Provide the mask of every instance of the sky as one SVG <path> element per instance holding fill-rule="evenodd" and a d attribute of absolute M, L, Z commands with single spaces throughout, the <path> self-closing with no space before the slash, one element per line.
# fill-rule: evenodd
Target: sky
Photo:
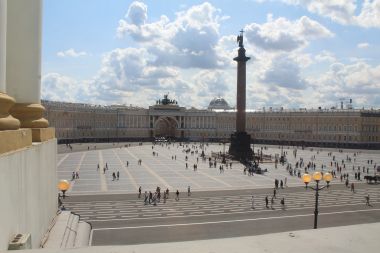
<path fill-rule="evenodd" d="M 148 107 L 167 94 L 181 106 L 200 108 L 206 108 L 212 99 L 220 96 L 225 98 L 232 107 L 236 105 L 236 64 L 233 60 L 237 53 L 236 37 L 243 28 L 246 53 L 251 59 L 247 64 L 247 109 L 260 109 L 267 107 L 292 109 L 301 108 L 330 108 L 352 99 L 354 108 L 380 108 L 380 0 L 234 0 L 203 1 L 155 0 L 146 1 L 106 0 L 45 0 L 43 22 L 42 87 L 42 98 L 55 101 L 76 102 L 106 105 L 121 104 Z"/>

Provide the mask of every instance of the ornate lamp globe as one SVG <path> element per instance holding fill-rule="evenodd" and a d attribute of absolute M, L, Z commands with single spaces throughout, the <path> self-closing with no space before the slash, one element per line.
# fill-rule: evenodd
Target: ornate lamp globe
<path fill-rule="evenodd" d="M 327 182 L 328 184 L 331 180 L 332 182 L 332 177 L 331 173 L 325 173 L 323 176 L 323 180 Z"/>
<path fill-rule="evenodd" d="M 60 180 L 58 184 L 58 189 L 61 191 L 65 191 L 69 189 L 70 185 L 70 183 L 66 180 Z"/>
<path fill-rule="evenodd" d="M 302 177 L 303 181 L 306 185 L 311 182 L 312 176 L 309 174 L 304 174 Z"/>
<path fill-rule="evenodd" d="M 320 172 L 314 172 L 313 175 L 313 180 L 317 181 L 317 182 L 321 180 L 322 178 L 322 173 Z"/>
<path fill-rule="evenodd" d="M 69 189 L 70 185 L 70 183 L 66 180 L 60 180 L 57 186 L 60 191 L 62 191 L 63 195 L 63 199 L 65 196 L 65 192 Z"/>

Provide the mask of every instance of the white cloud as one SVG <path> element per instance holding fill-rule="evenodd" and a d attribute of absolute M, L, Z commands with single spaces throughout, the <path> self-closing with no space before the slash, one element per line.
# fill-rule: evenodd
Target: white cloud
<path fill-rule="evenodd" d="M 356 21 L 360 26 L 367 27 L 375 27 L 380 28 L 380 0 L 364 0 L 360 14 L 356 17 Z"/>
<path fill-rule="evenodd" d="M 223 53 L 216 50 L 219 40 L 219 23 L 229 17 L 219 15 L 220 11 L 208 2 L 190 7 L 186 10 L 176 13 L 176 17 L 172 22 L 166 16 L 162 16 L 158 21 L 149 23 L 147 21 L 147 13 L 148 9 L 145 4 L 138 2 L 133 2 L 130 6 L 125 19 L 120 20 L 117 30 L 117 35 L 121 38 L 127 35 L 131 36 L 136 42 L 144 44 L 150 54 L 154 55 L 156 65 L 177 66 L 184 68 L 221 68 L 229 65 L 230 60 Z"/>
<path fill-rule="evenodd" d="M 95 78 L 94 82 L 98 84 L 104 84 L 111 88 L 128 91 L 138 90 L 141 87 L 147 87 L 154 88 L 160 86 L 160 79 L 177 77 L 177 71 L 173 68 L 163 66 L 159 67 L 152 65 L 153 56 L 144 48 L 127 48 L 123 49 L 117 48 L 106 54 L 103 58 L 101 71 Z"/>
<path fill-rule="evenodd" d="M 358 46 L 357 47 L 361 49 L 368 48 L 369 47 L 369 43 L 360 43 L 356 45 Z"/>
<path fill-rule="evenodd" d="M 141 2 L 132 2 L 124 18 L 119 21 L 117 35 L 121 38 L 127 36 L 133 39 L 137 47 L 118 48 L 105 53 L 98 73 L 88 80 L 77 80 L 55 73 L 46 74 L 42 80 L 42 94 L 45 99 L 84 102 L 99 104 L 133 104 L 146 107 L 151 105 L 165 93 L 170 92 L 171 97 L 178 100 L 181 106 L 206 107 L 213 96 L 222 95 L 234 106 L 236 99 L 236 63 L 232 59 L 236 54 L 236 35 L 221 35 L 219 26 L 227 17 L 221 16 L 221 11 L 209 3 L 205 3 L 187 8 L 177 14 L 173 19 L 163 16 L 154 21 L 149 20 L 147 5 Z M 353 97 L 355 103 L 366 106 L 380 104 L 380 99 L 375 95 L 380 93 L 380 66 L 371 66 L 357 59 L 351 64 L 341 64 L 333 52 L 322 51 L 315 55 L 304 49 L 314 40 L 329 38 L 335 35 L 322 24 L 306 16 L 293 20 L 281 17 L 275 19 L 270 13 L 264 24 L 252 23 L 246 26 L 246 43 L 247 55 L 252 58 L 247 64 L 247 108 L 259 108 L 263 106 L 306 107 L 328 106 L 342 96 Z M 76 52 L 73 48 L 59 53 L 64 57 L 85 56 L 87 52 Z M 351 11 L 336 7 L 335 11 L 340 20 L 354 21 L 342 14 Z M 320 14 L 326 10 L 323 6 L 315 5 L 313 12 Z M 292 4 L 304 4 L 308 1 L 294 0 Z M 326 73 L 318 70 L 322 64 L 324 69 L 331 65 Z M 364 43 L 359 43 L 358 47 L 365 47 Z M 340 1 L 330 1 L 336 3 Z"/>
<path fill-rule="evenodd" d="M 361 61 L 351 64 L 334 63 L 326 73 L 311 81 L 313 88 L 321 94 L 322 100 L 325 104 L 329 104 L 332 101 L 338 101 L 342 97 L 348 97 L 353 98 L 355 107 L 368 107 L 380 104 L 380 99 L 378 95 L 380 92 L 380 65 L 376 66 L 372 66 L 364 62 Z"/>
<path fill-rule="evenodd" d="M 67 57 L 71 57 L 75 58 L 89 55 L 87 54 L 88 53 L 84 51 L 78 52 L 76 52 L 75 49 L 71 48 L 65 51 L 63 51 L 57 52 L 57 56 L 60 57 L 64 58 Z"/>
<path fill-rule="evenodd" d="M 380 0 L 365 0 L 363 1 L 349 0 L 286 0 L 281 0 L 282 2 L 293 5 L 301 5 L 306 7 L 309 12 L 315 13 L 321 16 L 330 18 L 331 20 L 340 24 L 347 25 L 355 25 L 365 27 L 373 27 L 380 28 Z M 272 1 L 274 0 L 261 0 L 258 2 Z M 362 2 L 361 9 L 358 2 Z"/>
<path fill-rule="evenodd" d="M 318 62 L 335 62 L 336 60 L 336 59 L 333 53 L 325 50 L 320 53 L 316 55 L 315 56 L 315 60 Z"/>
<path fill-rule="evenodd" d="M 325 0 L 313 1 L 308 0 L 304 1 L 300 1 L 306 3 L 307 8 L 310 12 L 320 14 L 318 15 L 329 17 L 334 21 L 343 24 L 348 24 L 353 22 L 353 16 L 355 12 L 356 8 L 356 0 Z"/>
<path fill-rule="evenodd" d="M 249 42 L 263 49 L 271 51 L 290 51 L 302 48 L 308 45 L 309 41 L 322 38 L 330 37 L 334 34 L 325 27 L 317 22 L 305 16 L 304 16 L 297 20 L 291 21 L 285 18 L 281 17 L 274 20 L 269 15 L 268 21 L 263 24 L 251 23 L 245 27 L 246 35 Z"/>
<path fill-rule="evenodd" d="M 77 81 L 69 77 L 56 73 L 48 73 L 42 77 L 41 81 L 42 85 L 41 94 L 42 92 L 42 98 L 55 101 L 63 101 L 74 102 L 81 98 L 79 96 L 80 85 Z"/>
<path fill-rule="evenodd" d="M 276 86 L 292 89 L 304 89 L 308 84 L 306 80 L 301 76 L 301 70 L 298 63 L 289 57 L 281 55 L 281 56 L 274 58 L 270 67 L 266 71 L 262 80 L 264 82 Z"/>
<path fill-rule="evenodd" d="M 119 20 L 119 25 L 117 29 L 117 36 L 122 39 L 127 33 L 135 40 L 139 42 L 151 41 L 157 38 L 165 37 L 165 35 L 160 32 L 166 29 L 166 25 L 169 21 L 167 17 L 163 15 L 159 21 L 151 23 L 146 24 L 148 17 L 148 9 L 147 5 L 141 2 L 135 1 L 131 3 L 124 19 Z"/>
<path fill-rule="evenodd" d="M 195 91 L 196 89 L 197 96 L 202 97 L 210 97 L 219 95 L 224 96 L 231 92 L 229 88 L 228 82 L 229 78 L 223 71 L 217 70 L 202 70 L 194 76 L 193 80 Z"/>
<path fill-rule="evenodd" d="M 130 18 L 131 23 L 138 26 L 142 25 L 146 22 L 147 18 L 147 5 L 141 2 L 136 1 L 132 3 L 129 8 L 126 16 L 129 20 Z"/>

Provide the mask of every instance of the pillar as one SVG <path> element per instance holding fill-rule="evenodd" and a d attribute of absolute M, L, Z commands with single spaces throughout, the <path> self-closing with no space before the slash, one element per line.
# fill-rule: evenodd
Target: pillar
<path fill-rule="evenodd" d="M 6 94 L 6 39 L 7 27 L 6 29 L 7 23 L 7 0 L 0 0 L 0 131 L 5 130 L 14 130 L 19 129 L 20 125 L 19 121 L 11 116 L 9 112 L 10 108 L 15 104 L 15 99 Z"/>
<path fill-rule="evenodd" d="M 243 43 L 243 30 L 237 38 L 238 44 L 239 42 L 238 56 L 233 59 L 237 62 L 237 99 L 236 128 L 236 132 L 231 135 L 231 143 L 229 149 L 229 154 L 240 160 L 251 159 L 253 158 L 253 153 L 250 147 L 251 137 L 246 132 L 246 63 L 250 58 L 245 55 L 245 49 Z"/>
<path fill-rule="evenodd" d="M 43 141 L 49 139 L 54 138 L 54 128 L 42 130 L 48 127 L 48 121 L 43 118 L 44 108 L 40 103 L 41 83 L 41 44 L 42 22 L 42 0 L 12 0 L 8 2 L 7 29 L 7 51 L 6 70 L 7 93 L 16 99 L 16 104 L 10 109 L 11 115 L 20 120 L 22 128 L 32 128 L 33 141 Z"/>
<path fill-rule="evenodd" d="M 20 125 L 20 121 L 12 116 L 10 114 L 10 110 L 15 103 L 15 99 L 8 95 L 7 96 L 6 73 L 6 65 L 7 55 L 6 50 L 7 30 L 8 0 L 0 0 L 0 154 L 13 151 L 32 145 L 32 132 L 28 129 L 19 129 Z"/>
<path fill-rule="evenodd" d="M 246 124 L 246 63 L 250 58 L 245 56 L 245 49 L 243 48 L 239 48 L 239 56 L 233 59 L 238 62 L 237 71 L 237 104 L 236 127 L 236 131 L 239 132 L 245 132 Z"/>

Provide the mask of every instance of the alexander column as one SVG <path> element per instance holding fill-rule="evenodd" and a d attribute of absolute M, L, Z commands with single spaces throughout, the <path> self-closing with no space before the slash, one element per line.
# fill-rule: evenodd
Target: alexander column
<path fill-rule="evenodd" d="M 232 59 L 238 63 L 237 68 L 237 101 L 236 105 L 237 109 L 236 120 L 236 132 L 231 135 L 231 144 L 229 150 L 229 154 L 235 157 L 235 159 L 241 160 L 242 159 L 253 159 L 253 153 L 251 147 L 250 149 L 251 137 L 246 132 L 246 63 L 251 57 L 246 57 L 245 52 L 246 51 L 243 44 L 243 29 L 237 37 L 237 41 L 239 45 L 238 56 Z"/>

